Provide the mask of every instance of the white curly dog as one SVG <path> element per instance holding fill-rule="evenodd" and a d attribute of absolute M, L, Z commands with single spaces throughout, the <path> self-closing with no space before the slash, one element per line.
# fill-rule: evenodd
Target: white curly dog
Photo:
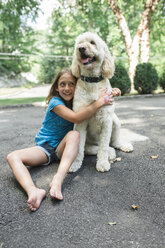
<path fill-rule="evenodd" d="M 114 61 L 106 44 L 97 34 L 87 32 L 78 36 L 76 40 L 72 64 L 72 72 L 78 79 L 74 96 L 73 105 L 73 110 L 77 112 L 79 110 L 97 100 L 101 92 L 106 88 L 111 90 L 111 86 L 108 78 L 112 77 L 115 70 Z M 115 107 L 113 102 L 113 105 L 107 105 L 99 109 L 90 119 L 75 125 L 75 130 L 80 131 L 80 139 L 79 152 L 69 171 L 74 172 L 78 170 L 81 166 L 84 158 L 84 153 L 91 155 L 97 155 L 96 169 L 101 172 L 109 171 L 111 166 L 110 161 L 116 158 L 115 148 L 119 149 L 125 152 L 133 151 L 133 147 L 130 143 L 120 142 L 120 123 L 118 118 L 114 112 Z"/>

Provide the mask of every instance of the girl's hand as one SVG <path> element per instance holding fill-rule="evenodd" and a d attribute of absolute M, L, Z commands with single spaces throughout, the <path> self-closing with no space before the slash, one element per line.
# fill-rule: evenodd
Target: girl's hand
<path fill-rule="evenodd" d="M 104 90 L 103 90 L 99 96 L 99 97 L 97 101 L 99 101 L 102 106 L 107 105 L 112 105 L 114 100 L 113 100 L 112 96 L 113 97 L 112 93 L 110 91 L 109 93 L 107 89 L 106 89 Z"/>
<path fill-rule="evenodd" d="M 120 89 L 116 88 L 112 88 L 112 92 L 111 93 L 113 97 L 116 96 L 121 96 L 121 92 Z"/>

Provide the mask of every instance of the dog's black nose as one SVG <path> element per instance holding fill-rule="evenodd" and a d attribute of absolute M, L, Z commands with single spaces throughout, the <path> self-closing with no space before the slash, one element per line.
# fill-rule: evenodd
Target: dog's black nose
<path fill-rule="evenodd" d="M 79 49 L 80 53 L 84 53 L 86 49 L 85 47 L 80 47 Z"/>

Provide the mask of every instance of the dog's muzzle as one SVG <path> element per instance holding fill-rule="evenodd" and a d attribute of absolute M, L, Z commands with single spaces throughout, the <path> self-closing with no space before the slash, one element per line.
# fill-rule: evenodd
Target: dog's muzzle
<path fill-rule="evenodd" d="M 80 59 L 81 63 L 85 65 L 93 63 L 95 60 L 96 62 L 96 60 L 95 56 L 92 57 L 86 54 L 86 47 L 79 47 L 80 57 Z"/>

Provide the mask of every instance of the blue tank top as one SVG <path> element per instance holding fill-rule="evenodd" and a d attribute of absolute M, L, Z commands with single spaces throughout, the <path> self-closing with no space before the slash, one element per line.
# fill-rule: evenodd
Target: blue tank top
<path fill-rule="evenodd" d="M 74 124 L 64 119 L 52 111 L 55 106 L 60 105 L 64 105 L 66 106 L 62 99 L 58 97 L 53 97 L 50 101 L 46 112 L 45 117 L 42 124 L 41 128 L 35 138 L 35 141 L 36 145 L 40 145 L 39 146 L 47 142 L 50 145 L 55 148 L 56 148 L 61 141 L 69 131 L 73 130 L 73 126 Z"/>

